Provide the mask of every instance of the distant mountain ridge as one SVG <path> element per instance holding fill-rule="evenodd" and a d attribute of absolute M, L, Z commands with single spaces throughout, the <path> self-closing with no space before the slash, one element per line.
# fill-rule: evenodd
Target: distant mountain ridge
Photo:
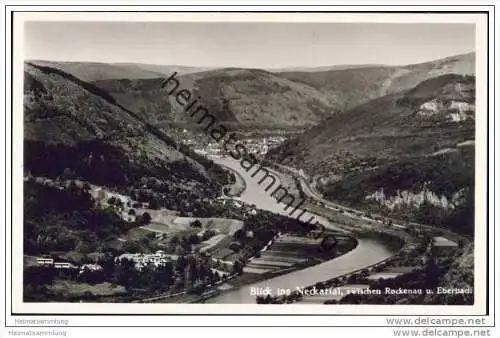
<path fill-rule="evenodd" d="M 173 65 L 160 65 L 156 64 L 134 63 L 113 63 L 110 65 L 127 66 L 138 67 L 144 70 L 162 74 L 170 76 L 169 75 L 175 72 L 182 74 L 188 74 L 201 72 L 215 69 L 215 67 L 203 67 L 195 66 Z"/>
<path fill-rule="evenodd" d="M 169 66 L 128 63 L 107 64 L 101 63 L 33 61 L 34 63 L 60 69 L 88 82 L 92 82 L 115 98 L 121 105 L 139 114 L 152 123 L 193 123 L 182 112 L 174 97 L 170 97 L 160 88 L 162 81 L 175 73 L 182 86 L 192 92 L 208 110 L 222 121 L 233 124 L 237 128 L 258 128 L 263 126 L 280 129 L 310 127 L 333 115 L 373 99 L 413 87 L 420 82 L 433 77 L 449 73 L 464 74 L 474 74 L 475 64 L 475 53 L 469 53 L 424 63 L 405 66 L 351 65 L 330 66 L 326 71 L 319 70 L 296 72 L 280 72 L 257 69 L 231 68 L 207 69 L 202 67 Z"/>
<path fill-rule="evenodd" d="M 265 126 L 278 128 L 296 126 L 311 126 L 330 115 L 335 108 L 335 103 L 326 98 L 315 89 L 305 84 L 294 82 L 263 70 L 249 69 L 227 68 L 188 74 L 180 74 L 176 75 L 181 87 L 189 90 L 200 103 L 221 121 L 232 123 L 242 126 Z M 182 112 L 183 107 L 178 104 L 173 95 L 168 96 L 169 88 L 160 88 L 165 79 L 128 80 L 130 79 L 96 81 L 95 85 L 105 90 L 115 97 L 121 104 L 136 111 L 142 111 L 150 121 L 156 123 L 165 121 L 195 123 Z"/>
<path fill-rule="evenodd" d="M 404 66 L 372 66 L 360 68 L 353 68 L 313 72 L 280 72 L 279 75 L 294 81 L 305 83 L 318 90 L 340 104 L 340 109 L 348 109 L 367 101 L 385 95 L 408 89 L 427 79 L 446 74 L 454 74 L 471 75 L 475 74 L 475 53 L 468 53 L 428 62 Z"/>
<path fill-rule="evenodd" d="M 60 69 L 65 72 L 73 75 L 84 81 L 90 82 L 94 81 L 110 79 L 143 79 L 160 78 L 175 72 L 185 74 L 202 71 L 210 69 L 205 67 L 195 67 L 172 65 L 161 65 L 134 63 L 115 63 L 93 62 L 67 62 L 57 61 L 35 60 L 25 60 L 31 63 L 37 65 Z"/>
<path fill-rule="evenodd" d="M 382 64 L 341 64 L 339 65 L 320 66 L 312 67 L 304 67 L 306 66 L 298 67 L 274 68 L 266 68 L 267 71 L 275 73 L 296 72 L 317 72 L 337 70 L 355 69 L 360 68 L 383 67 L 390 67 Z"/>

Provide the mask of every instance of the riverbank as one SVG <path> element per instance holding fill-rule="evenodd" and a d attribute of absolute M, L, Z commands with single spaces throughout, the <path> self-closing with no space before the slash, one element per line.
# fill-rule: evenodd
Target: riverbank
<path fill-rule="evenodd" d="M 206 300 L 207 303 L 219 303 L 221 298 L 226 294 L 230 294 L 238 291 L 245 292 L 249 285 L 251 285 L 250 290 L 257 288 L 254 284 L 262 284 L 279 277 L 286 277 L 292 274 L 315 266 L 338 258 L 356 249 L 360 242 L 355 237 L 350 237 L 347 239 L 340 243 L 330 251 L 323 252 L 319 251 L 307 259 L 288 267 L 275 271 L 261 274 L 249 273 L 245 273 L 227 282 L 226 284 L 229 288 L 223 291 L 215 298 Z M 268 250 L 271 251 L 273 250 L 272 244 Z"/>
<path fill-rule="evenodd" d="M 237 289 L 233 289 L 211 299 L 207 302 L 214 303 L 255 303 L 255 296 L 251 294 L 252 289 L 269 287 L 273 290 L 280 288 L 290 288 L 303 287 L 314 284 L 319 281 L 326 280 L 354 271 L 359 270 L 393 256 L 395 252 L 379 241 L 371 238 L 361 238 L 354 249 L 340 256 L 315 265 L 247 285 L 242 286 Z M 258 208 L 285 215 L 289 215 L 285 209 L 286 205 L 278 202 L 258 183 L 259 177 L 253 177 L 240 167 L 239 162 L 228 158 L 212 157 L 214 162 L 238 170 L 247 183 L 247 188 L 241 196 L 241 200 L 250 204 L 254 204 Z M 307 219 L 313 216 L 329 230 L 345 232 L 345 229 L 340 229 L 339 225 L 331 222 L 319 215 L 307 212 L 303 218 Z"/>
<path fill-rule="evenodd" d="M 142 300 L 144 302 L 177 303 L 183 303 L 187 301 L 191 303 L 201 302 L 214 303 L 210 298 L 216 296 L 217 297 L 236 291 L 249 285 L 292 273 L 339 257 L 355 249 L 359 243 L 357 239 L 353 237 L 346 237 L 338 238 L 338 244 L 330 250 L 319 250 L 319 247 L 314 244 L 308 246 L 304 244 L 301 250 L 289 248 L 287 252 L 283 246 L 288 244 L 287 238 L 291 237 L 299 241 L 303 238 L 305 242 L 311 241 L 307 237 L 299 237 L 282 234 L 277 236 L 256 254 L 249 259 L 249 264 L 246 265 L 241 274 L 233 274 L 212 285 L 207 285 L 205 292 L 213 294 L 209 297 L 201 295 L 196 296 L 185 292 L 180 292 L 170 295 L 165 295 Z M 273 264 L 273 260 L 279 265 L 286 265 L 278 269 L 262 273 L 254 273 L 246 271 L 246 267 L 254 263 L 258 265 L 263 264 L 269 269 Z M 333 233 L 327 233 L 327 235 L 336 235 Z M 284 264 L 288 259 L 290 264 Z"/>
<path fill-rule="evenodd" d="M 454 252 L 457 256 L 449 263 L 438 260 L 438 265 L 444 275 L 443 280 L 437 287 L 453 287 L 464 288 L 464 285 L 471 288 L 473 284 L 473 264 L 467 262 L 473 262 L 473 249 L 465 250 L 464 247 L 473 247 L 472 239 L 462 234 L 454 233 L 448 229 L 411 222 L 407 222 L 397 219 L 338 204 L 332 201 L 327 201 L 315 189 L 314 185 L 309 185 L 306 179 L 295 170 L 274 165 L 287 173 L 282 173 L 281 177 L 285 176 L 294 177 L 297 183 L 297 189 L 307 201 L 304 205 L 305 209 L 323 216 L 346 230 L 355 233 L 361 233 L 365 231 L 378 231 L 396 233 L 404 237 L 405 245 L 396 253 L 392 256 L 375 264 L 339 277 L 311 284 L 306 290 L 312 290 L 318 286 L 326 289 L 330 288 L 355 287 L 358 283 L 365 287 L 380 287 L 386 285 L 379 278 L 389 278 L 384 280 L 388 286 L 398 281 L 404 285 L 410 283 L 421 290 L 422 285 L 428 285 L 426 280 L 420 280 L 419 269 L 425 270 L 426 265 L 421 262 L 427 262 L 430 257 L 423 257 L 428 247 L 433 242 L 425 242 L 425 236 L 442 236 L 458 244 L 458 249 Z M 408 298 L 386 295 L 386 297 L 378 297 L 342 300 L 346 303 L 354 304 L 365 301 L 371 304 L 389 304 L 393 301 L 410 302 Z M 286 303 L 302 301 L 302 296 L 295 294 L 290 297 L 272 299 L 260 297 L 259 303 Z M 445 300 L 458 304 L 472 304 L 473 298 L 464 298 L 458 297 L 457 299 Z M 320 298 L 311 297 L 303 300 L 309 304 L 313 302 L 322 302 Z M 330 304 L 336 304 L 340 299 L 322 297 Z M 416 300 L 423 303 L 435 301 L 428 296 L 424 299 Z M 404 271 L 399 272 L 401 266 Z"/>
<path fill-rule="evenodd" d="M 244 179 L 239 172 L 235 170 L 232 168 L 226 166 L 222 166 L 227 170 L 230 171 L 234 176 L 235 177 L 235 181 L 225 193 L 228 197 L 240 197 L 242 193 L 246 190 L 246 183 Z"/>
<path fill-rule="evenodd" d="M 306 287 L 320 281 L 325 280 L 349 273 L 377 263 L 394 255 L 394 251 L 379 240 L 372 238 L 362 238 L 355 241 L 355 244 L 334 255 L 326 255 L 319 260 L 310 260 L 294 266 L 263 274 L 253 274 L 249 273 L 238 276 L 233 276 L 209 288 L 215 291 L 210 295 L 216 296 L 205 301 L 209 303 L 256 303 L 256 298 L 251 292 L 260 288 L 268 288 L 275 290 L 286 288 Z M 215 162 L 238 172 L 246 183 L 246 188 L 240 197 L 243 202 L 254 205 L 258 208 L 287 216 L 289 216 L 285 209 L 286 205 L 279 202 L 267 192 L 258 183 L 260 177 L 254 177 L 243 169 L 238 162 L 228 158 L 218 157 L 212 157 Z M 202 301 L 202 297 L 185 294 L 176 297 L 163 297 L 146 301 L 169 302 Z M 324 225 L 327 230 L 339 233 L 347 233 L 346 229 L 341 229 L 340 224 L 335 224 L 320 216 L 315 214 L 319 222 Z"/>

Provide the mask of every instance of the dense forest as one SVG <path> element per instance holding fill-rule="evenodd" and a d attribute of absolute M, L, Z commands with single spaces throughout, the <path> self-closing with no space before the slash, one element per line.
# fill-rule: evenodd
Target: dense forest
<path fill-rule="evenodd" d="M 67 190 L 47 186 L 27 181 L 24 186 L 24 253 L 30 255 L 47 254 L 53 252 L 63 252 L 78 250 L 95 251 L 107 241 L 113 239 L 131 229 L 135 224 L 123 221 L 113 209 L 99 209 L 95 207 L 93 199 L 87 191 L 73 185 Z"/>
<path fill-rule="evenodd" d="M 381 165 L 375 170 L 350 174 L 340 180 L 327 184 L 321 190 L 328 199 L 346 202 L 352 206 L 369 210 L 409 221 L 413 221 L 445 227 L 465 234 L 472 235 L 474 231 L 474 151 L 463 151 L 459 154 L 445 154 L 440 156 L 400 160 Z M 452 209 L 432 204 L 426 200 L 418 207 L 402 205 L 391 210 L 381 205 L 377 202 L 366 198 L 370 194 L 382 189 L 387 199 L 402 191 L 417 193 L 421 192 L 424 188 L 439 197 L 444 196 L 448 201 L 452 201 L 458 192 L 463 191 L 462 202 Z"/>
<path fill-rule="evenodd" d="M 187 161 L 179 161 L 171 163 L 167 166 L 159 161 L 155 161 L 144 156 L 141 161 L 132 162 L 123 149 L 118 148 L 99 140 L 80 142 L 72 146 L 61 144 L 49 144 L 37 141 L 25 141 L 25 155 L 24 162 L 25 171 L 29 172 L 34 176 L 56 177 L 69 173 L 71 178 L 79 178 L 99 185 L 114 186 L 124 186 L 136 181 L 145 176 L 159 177 L 177 183 L 183 180 L 195 179 L 203 183 L 210 184 L 209 180 L 204 177 Z"/>

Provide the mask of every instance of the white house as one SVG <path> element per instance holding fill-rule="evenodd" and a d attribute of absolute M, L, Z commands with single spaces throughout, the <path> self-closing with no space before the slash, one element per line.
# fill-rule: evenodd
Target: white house
<path fill-rule="evenodd" d="M 54 265 L 55 268 L 58 269 L 74 269 L 78 267 L 70 263 L 66 262 L 55 262 Z"/>
<path fill-rule="evenodd" d="M 149 264 L 153 264 L 157 267 L 164 265 L 170 261 L 174 261 L 178 259 L 178 255 L 165 254 L 163 250 L 159 250 L 152 254 L 141 254 L 143 253 L 129 254 L 130 253 L 123 254 L 116 258 L 115 257 L 115 261 L 119 261 L 123 259 L 126 259 L 134 262 L 136 269 L 141 269 L 145 266 Z"/>
<path fill-rule="evenodd" d="M 54 264 L 54 260 L 51 258 L 37 258 L 37 263 L 40 265 L 52 265 Z"/>
<path fill-rule="evenodd" d="M 87 271 L 101 271 L 104 269 L 98 264 L 85 264 L 80 267 L 80 273 L 86 270 Z"/>

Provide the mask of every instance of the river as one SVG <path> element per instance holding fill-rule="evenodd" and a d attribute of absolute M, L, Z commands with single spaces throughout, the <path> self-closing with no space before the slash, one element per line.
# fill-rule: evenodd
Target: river
<path fill-rule="evenodd" d="M 298 287 L 307 286 L 357 270 L 376 263 L 391 256 L 393 252 L 383 244 L 373 239 L 358 239 L 358 247 L 344 255 L 311 267 L 242 287 L 222 294 L 207 301 L 211 303 L 255 303 L 255 296 L 250 293 L 251 288 L 262 289 L 268 287 L 274 292 L 277 288 L 294 290 Z M 290 210 L 284 211 L 285 204 L 279 204 L 276 199 L 270 196 L 271 189 L 265 192 L 266 182 L 259 186 L 258 181 L 262 176 L 250 177 L 256 171 L 256 167 L 248 172 L 241 167 L 239 162 L 229 158 L 224 158 L 217 156 L 209 156 L 213 161 L 224 166 L 229 167 L 239 172 L 246 182 L 246 189 L 239 198 L 243 201 L 250 204 L 255 204 L 257 208 L 287 215 Z M 300 219 L 306 221 L 312 216 L 327 228 L 335 229 L 335 226 L 322 217 L 306 212 Z M 274 187 L 278 186 L 277 182 Z"/>

